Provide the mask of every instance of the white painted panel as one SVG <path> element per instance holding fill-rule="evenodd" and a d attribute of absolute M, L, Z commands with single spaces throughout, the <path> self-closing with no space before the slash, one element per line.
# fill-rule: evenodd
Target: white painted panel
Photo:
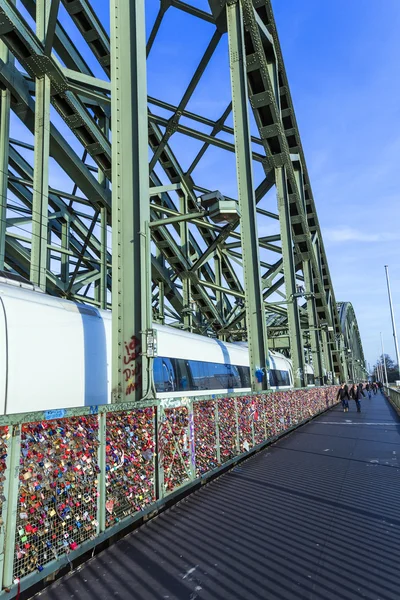
<path fill-rule="evenodd" d="M 270 352 L 270 368 L 273 369 L 277 370 L 288 371 L 289 369 L 290 364 L 288 360 L 284 355 L 274 352 Z"/>
<path fill-rule="evenodd" d="M 221 363 L 230 363 L 243 366 L 248 366 L 248 349 L 234 344 L 225 343 L 215 339 L 187 333 L 171 327 L 156 325 L 158 342 L 158 355 L 164 357 L 203 361 Z"/>
<path fill-rule="evenodd" d="M 0 296 L 0 414 L 5 414 L 6 397 L 7 389 L 7 336 L 5 314 L 5 310 Z"/>
<path fill-rule="evenodd" d="M 8 333 L 8 393 L 6 410 L 8 414 L 22 412 L 82 406 L 85 400 L 85 379 L 84 374 L 85 362 L 83 328 L 79 313 L 63 309 L 55 302 L 36 301 L 34 293 L 25 292 L 18 295 L 2 295 L 7 317 Z M 37 293 L 38 300 L 44 297 Z"/>
<path fill-rule="evenodd" d="M 111 363 L 112 359 L 111 355 L 112 349 L 112 316 L 111 311 L 100 311 L 103 321 L 105 331 L 106 339 L 106 349 L 107 371 L 107 398 L 106 403 L 111 403 Z"/>

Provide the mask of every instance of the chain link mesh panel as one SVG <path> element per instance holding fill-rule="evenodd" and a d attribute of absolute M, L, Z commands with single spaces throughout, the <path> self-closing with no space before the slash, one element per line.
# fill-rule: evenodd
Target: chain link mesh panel
<path fill-rule="evenodd" d="M 36 570 L 42 570 L 43 566 L 63 554 L 76 549 L 84 542 L 96 536 L 97 528 L 97 489 L 99 470 L 97 462 L 98 440 L 98 421 L 96 416 L 82 416 L 74 418 L 23 424 L 21 434 L 21 452 L 14 566 L 14 578 L 20 578 Z"/>
<path fill-rule="evenodd" d="M 219 466 L 217 452 L 216 421 L 216 401 L 206 401 L 204 402 L 194 402 L 193 408 L 194 414 L 195 453 L 196 467 L 196 475 L 200 476 L 207 472 Z"/>
<path fill-rule="evenodd" d="M 155 431 L 154 424 L 155 412 L 154 407 L 130 411 L 107 413 L 106 421 L 106 528 L 118 522 L 123 518 L 142 510 L 155 501 L 155 468 L 154 463 L 155 441 Z"/>
<path fill-rule="evenodd" d="M 160 458 L 162 466 L 164 481 L 164 488 L 166 492 L 170 492 L 179 487 L 191 479 L 190 461 L 190 443 L 189 420 L 189 409 L 185 406 L 181 406 L 174 408 L 166 408 L 162 411 L 161 420 L 159 427 L 159 436 Z"/>

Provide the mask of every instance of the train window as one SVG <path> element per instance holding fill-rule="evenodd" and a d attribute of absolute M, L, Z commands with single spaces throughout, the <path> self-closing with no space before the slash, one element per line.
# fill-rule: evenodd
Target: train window
<path fill-rule="evenodd" d="M 249 367 L 238 366 L 234 365 L 179 359 L 172 359 L 160 357 L 155 357 L 153 367 L 156 392 L 165 392 L 199 390 L 204 390 L 235 389 L 243 387 L 250 387 L 250 371 Z"/>
<path fill-rule="evenodd" d="M 237 366 L 240 375 L 241 383 L 241 387 L 246 388 L 247 388 L 251 387 L 250 374 L 250 367 L 240 366 L 238 368 Z"/>
<path fill-rule="evenodd" d="M 240 388 L 241 386 L 241 380 L 238 368 L 237 366 L 228 364 L 229 365 L 226 365 L 228 372 L 228 388 Z"/>
<path fill-rule="evenodd" d="M 192 377 L 194 390 L 201 390 L 210 389 L 208 384 L 209 382 L 209 372 L 208 363 L 197 361 L 189 360 L 189 365 Z"/>
<path fill-rule="evenodd" d="M 157 392 L 172 392 L 177 390 L 175 373 L 173 365 L 169 358 L 158 357 L 154 359 L 154 363 L 153 370 L 155 387 Z"/>
<path fill-rule="evenodd" d="M 227 364 L 209 363 L 209 389 L 232 389 L 236 387 L 240 386 L 240 378 L 237 377 L 238 374 L 235 366 Z"/>
<path fill-rule="evenodd" d="M 275 369 L 271 369 L 269 372 L 269 382 L 271 387 L 290 386 L 290 379 L 288 371 L 279 370 Z"/>
<path fill-rule="evenodd" d="M 177 388 L 178 391 L 186 391 L 194 388 L 191 382 L 189 362 L 183 359 L 172 359 L 174 364 L 176 376 Z"/>
<path fill-rule="evenodd" d="M 238 368 L 234 365 L 217 363 L 209 363 L 198 361 L 189 361 L 188 360 L 193 382 L 193 389 L 208 389 L 212 390 L 223 389 L 232 389 L 241 387 L 241 380 Z"/>

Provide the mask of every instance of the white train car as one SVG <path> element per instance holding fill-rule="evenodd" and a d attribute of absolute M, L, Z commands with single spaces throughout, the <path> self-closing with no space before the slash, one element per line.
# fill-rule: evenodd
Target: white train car
<path fill-rule="evenodd" d="M 6 280 L 0 283 L 0 414 L 6 414 L 106 404 L 111 398 L 111 312 L 50 296 L 23 285 Z M 154 359 L 154 380 L 157 397 L 214 394 L 222 394 L 234 391 L 246 392 L 250 390 L 250 376 L 248 348 L 241 344 L 224 343 L 218 340 L 188 333 L 168 326 L 155 325 L 158 337 L 158 357 Z M 271 388 L 283 389 L 293 387 L 293 374 L 290 360 L 276 352 L 270 352 L 269 384 Z"/>
<path fill-rule="evenodd" d="M 306 383 L 307 387 L 314 387 L 315 385 L 315 379 L 313 367 L 309 364 L 305 362 L 305 371 Z"/>

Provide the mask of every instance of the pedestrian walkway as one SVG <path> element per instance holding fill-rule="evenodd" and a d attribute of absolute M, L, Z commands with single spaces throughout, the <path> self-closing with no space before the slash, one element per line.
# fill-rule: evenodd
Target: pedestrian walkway
<path fill-rule="evenodd" d="M 400 529 L 399 505 L 400 499 L 400 420 L 385 398 L 379 394 L 362 400 L 362 413 L 357 413 L 353 400 L 348 413 L 336 407 L 204 487 L 95 557 L 78 570 L 64 577 L 40 594 L 41 600 L 108 600 L 112 598 L 140 600 L 227 600 L 231 599 L 250 600 L 395 600 L 399 599 Z"/>

